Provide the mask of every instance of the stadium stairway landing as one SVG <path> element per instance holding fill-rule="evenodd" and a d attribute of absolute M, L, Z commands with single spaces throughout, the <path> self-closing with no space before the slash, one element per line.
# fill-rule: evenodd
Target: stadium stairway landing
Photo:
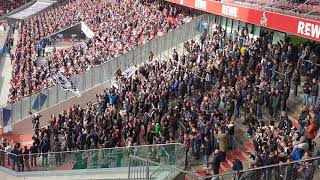
<path fill-rule="evenodd" d="M 8 98 L 10 87 L 10 83 L 12 75 L 12 67 L 10 55 L 11 54 L 7 53 L 0 59 L 0 105 L 6 104 L 8 100 Z M 14 39 L 13 44 L 13 48 L 12 46 L 11 52 L 15 52 L 17 43 L 19 38 L 19 33 L 17 29 L 10 37 L 11 37 Z"/>

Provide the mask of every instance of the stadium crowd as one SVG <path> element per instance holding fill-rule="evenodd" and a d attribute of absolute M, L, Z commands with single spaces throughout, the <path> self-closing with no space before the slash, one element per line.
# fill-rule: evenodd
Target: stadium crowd
<path fill-rule="evenodd" d="M 10 1 L 2 1 L 0 4 L 0 16 L 4 15 L 17 8 L 18 8 L 23 5 L 31 1 L 32 0 L 14 0 Z"/>
<path fill-rule="evenodd" d="M 234 31 L 230 38 L 225 37 L 225 30 L 218 26 L 211 32 L 204 32 L 200 37 L 199 43 L 194 40 L 184 43 L 185 54 L 179 54 L 175 49 L 171 58 L 165 61 L 160 61 L 151 56 L 148 64 L 139 67 L 137 71 L 129 77 L 119 71 L 115 74 L 117 83 L 100 94 L 96 95 L 98 101 L 88 103 L 86 107 L 74 106 L 62 112 L 57 116 L 52 115 L 50 125 L 44 129 L 39 129 L 40 115 L 33 115 L 34 133 L 34 142 L 30 149 L 23 150 L 16 144 L 11 152 L 15 154 L 27 154 L 27 163 L 29 163 L 29 153 L 42 153 L 81 149 L 90 149 L 127 146 L 146 144 L 178 142 L 185 144 L 187 165 L 190 158 L 198 160 L 202 157 L 207 168 L 211 167 L 213 174 L 218 174 L 221 163 L 225 161 L 227 152 L 236 146 L 235 126 L 245 126 L 249 138 L 253 141 L 255 150 L 250 155 L 254 162 L 250 163 L 250 168 L 258 167 L 308 158 L 315 155 L 314 149 L 315 141 L 318 137 L 318 132 L 320 112 L 317 100 L 319 93 L 319 85 L 317 80 L 320 73 L 318 68 L 319 58 L 312 49 L 311 45 L 303 45 L 296 47 L 289 42 L 282 42 L 272 45 L 268 35 L 262 31 L 261 36 L 256 40 L 249 37 L 248 30 L 244 27 L 238 32 Z M 299 117 L 299 127 L 293 126 L 286 113 L 290 107 L 285 106 L 289 97 L 298 95 L 298 87 L 302 89 L 304 96 L 304 108 Z M 315 170 L 315 162 L 311 163 L 302 163 L 298 166 L 294 166 L 290 171 L 292 175 L 312 178 Z M 233 170 L 240 170 L 244 167 L 236 158 Z M 247 172 L 240 175 L 245 179 L 257 176 L 252 176 L 251 172 Z M 282 171 L 272 171 L 274 176 L 283 176 Z M 10 152 L 12 146 L 5 142 L 6 152 Z M 47 157 L 43 156 L 42 166 L 47 164 Z M 18 162 L 17 167 L 25 163 L 23 159 Z"/>
<path fill-rule="evenodd" d="M 49 77 L 58 71 L 62 71 L 68 76 L 81 73 L 89 69 L 93 66 L 100 64 L 113 58 L 119 56 L 127 51 L 164 34 L 173 29 L 182 25 L 186 21 L 190 20 L 189 12 L 181 11 L 172 6 L 161 1 L 146 0 L 142 1 L 124 0 L 126 1 L 108 0 L 104 1 L 94 0 L 72 0 L 65 1 L 60 5 L 33 17 L 29 21 L 22 24 L 17 45 L 16 51 L 11 54 L 13 64 L 13 68 L 9 101 L 12 102 L 40 91 L 52 85 Z M 36 63 L 37 57 L 44 54 L 48 42 L 46 38 L 57 31 L 62 30 L 80 22 L 84 22 L 93 30 L 95 34 L 94 38 L 88 40 L 72 48 L 58 51 L 48 58 L 46 64 L 40 65 Z"/>
<path fill-rule="evenodd" d="M 319 0 L 221 0 L 221 2 L 231 3 L 249 7 L 261 9 L 263 7 L 264 10 L 267 10 L 272 12 L 276 12 L 289 15 L 306 18 L 315 20 L 319 20 L 320 18 L 320 11 Z"/>

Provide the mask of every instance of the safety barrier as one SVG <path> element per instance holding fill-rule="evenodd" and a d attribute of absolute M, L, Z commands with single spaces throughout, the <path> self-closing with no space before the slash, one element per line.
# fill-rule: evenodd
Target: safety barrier
<path fill-rule="evenodd" d="M 199 26 L 203 21 L 208 23 L 210 15 L 204 14 L 196 18 L 182 26 L 141 46 L 134 48 L 122 55 L 102 64 L 93 67 L 89 70 L 81 74 L 75 75 L 70 78 L 81 93 L 89 90 L 108 81 L 110 81 L 116 70 L 119 69 L 123 71 L 133 65 L 141 64 L 147 61 L 151 51 L 156 56 L 160 57 L 166 51 L 173 48 L 182 43 L 200 34 Z M 11 125 L 29 117 L 29 112 L 38 112 L 74 97 L 72 93 L 64 90 L 57 86 L 53 86 L 40 92 L 12 103 L 5 105 L 0 108 L 0 122 L 3 122 L 3 127 L 10 128 Z"/>

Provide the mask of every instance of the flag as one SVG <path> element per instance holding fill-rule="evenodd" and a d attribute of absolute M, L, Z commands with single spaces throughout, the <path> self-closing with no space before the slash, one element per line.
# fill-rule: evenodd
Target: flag
<path fill-rule="evenodd" d="M 119 85 L 118 81 L 117 81 L 113 79 L 111 81 L 111 86 L 112 86 L 117 89 L 119 89 Z"/>
<path fill-rule="evenodd" d="M 131 76 L 135 74 L 135 73 L 139 68 L 135 66 L 132 66 L 130 67 L 123 72 L 122 75 L 126 78 L 130 78 Z"/>
<path fill-rule="evenodd" d="M 76 95 L 76 96 L 80 96 L 80 92 L 79 91 L 70 79 L 63 74 L 65 73 L 59 72 L 55 74 L 52 77 L 53 80 L 56 85 L 58 84 L 63 90 L 70 91 Z"/>

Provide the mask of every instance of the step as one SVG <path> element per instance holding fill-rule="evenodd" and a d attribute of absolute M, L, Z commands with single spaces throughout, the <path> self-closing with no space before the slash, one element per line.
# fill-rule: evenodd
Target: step
<path fill-rule="evenodd" d="M 299 114 L 296 112 L 294 112 L 288 115 L 289 120 L 291 120 L 293 126 L 297 128 L 298 130 L 300 127 L 300 126 L 298 122 L 299 118 Z"/>

